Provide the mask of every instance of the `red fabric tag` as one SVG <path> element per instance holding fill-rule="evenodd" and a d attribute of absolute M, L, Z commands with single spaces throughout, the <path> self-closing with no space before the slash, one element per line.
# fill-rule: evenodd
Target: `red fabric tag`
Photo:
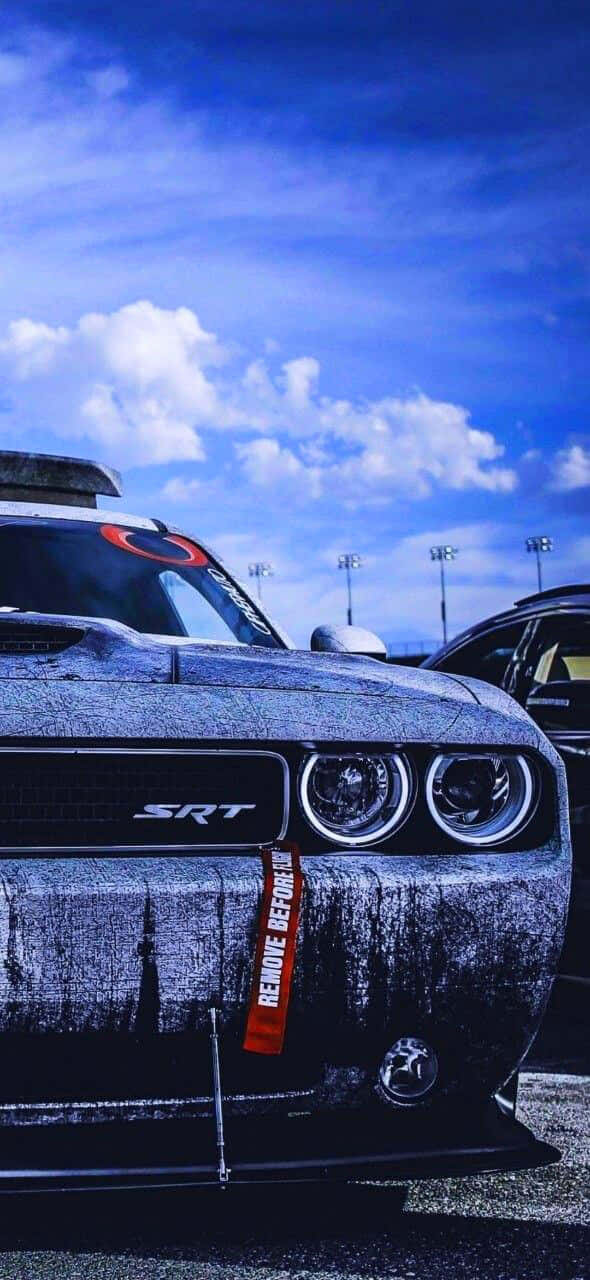
<path fill-rule="evenodd" d="M 299 851 L 296 845 L 278 841 L 270 847 L 261 849 L 264 872 L 264 887 L 249 1011 L 243 1048 L 247 1051 L 271 1055 L 279 1055 L 283 1048 L 296 946 L 296 938 L 303 885 Z"/>

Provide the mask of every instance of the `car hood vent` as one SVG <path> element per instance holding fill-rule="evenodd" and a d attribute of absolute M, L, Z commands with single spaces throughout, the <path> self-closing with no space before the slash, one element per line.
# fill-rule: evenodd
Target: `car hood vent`
<path fill-rule="evenodd" d="M 0 655 L 31 654 L 50 654 L 63 652 L 81 641 L 85 635 L 85 630 L 81 628 L 36 624 L 0 622 Z"/>

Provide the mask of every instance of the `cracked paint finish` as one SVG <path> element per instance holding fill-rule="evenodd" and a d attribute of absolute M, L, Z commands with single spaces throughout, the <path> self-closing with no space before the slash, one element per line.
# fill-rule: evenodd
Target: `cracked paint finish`
<path fill-rule="evenodd" d="M 302 689 L 289 690 L 199 685 L 132 684 L 101 681 L 60 682 L 14 679 L 3 684 L 0 706 L 0 742 L 34 738 L 112 740 L 121 742 L 159 740 L 197 744 L 202 740 L 277 741 L 319 740 L 391 742 L 523 744 L 538 749 L 543 737 L 530 719 L 520 723 L 507 711 L 489 711 L 465 696 L 401 697 L 395 689 L 377 698 L 355 691 L 336 693 Z"/>
<path fill-rule="evenodd" d="M 534 748 L 549 761 L 558 782 L 557 827 L 553 839 L 540 849 L 517 853 L 394 855 L 332 851 L 303 860 L 306 881 L 289 1023 L 291 1040 L 311 1045 L 330 1066 L 315 1104 L 327 1107 L 364 1096 L 385 1048 L 400 1035 L 420 1034 L 436 1045 L 442 1066 L 441 1091 L 449 1096 L 489 1096 L 521 1060 L 543 1012 L 562 943 L 569 890 L 570 852 L 564 766 L 539 730 L 510 698 L 480 683 L 346 657 L 191 645 L 173 646 L 129 633 L 125 627 L 86 621 L 87 638 L 61 655 L 2 658 L 0 745 L 28 741 L 199 744 L 204 741 L 315 741 L 503 745 Z M 140 1035 L 203 1030 L 212 1003 L 222 1008 L 225 1034 L 240 1038 L 247 1008 L 262 887 L 261 861 L 252 856 L 97 858 L 3 858 L 0 865 L 0 1032 L 103 1031 Z"/>
<path fill-rule="evenodd" d="M 400 1034 L 421 1034 L 436 1045 L 444 1067 L 443 1088 L 450 1093 L 476 1091 L 485 1097 L 505 1079 L 526 1051 L 544 1008 L 561 945 L 569 884 L 568 862 L 557 847 L 522 854 L 423 858 L 333 854 L 303 859 L 306 885 L 290 1014 L 290 1036 L 313 1043 L 323 1061 L 340 1060 L 372 1073 L 387 1046 Z M 257 857 L 4 862 L 0 869 L 5 889 L 0 911 L 0 946 L 6 958 L 0 981 L 0 1031 L 188 1031 L 205 1028 L 211 1004 L 222 1007 L 226 1034 L 241 1036 L 248 1000 L 263 879 Z"/>

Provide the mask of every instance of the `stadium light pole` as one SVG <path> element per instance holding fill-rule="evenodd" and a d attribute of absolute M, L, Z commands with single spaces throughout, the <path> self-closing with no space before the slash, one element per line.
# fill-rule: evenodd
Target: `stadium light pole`
<path fill-rule="evenodd" d="M 552 538 L 542 535 L 534 535 L 536 536 L 527 537 L 525 541 L 527 552 L 534 553 L 536 557 L 538 585 L 539 594 L 542 592 L 542 577 L 541 554 L 553 551 L 553 542 Z"/>
<path fill-rule="evenodd" d="M 262 601 L 262 579 L 268 577 L 273 576 L 273 568 L 271 564 L 267 562 L 254 562 L 249 564 L 248 568 L 250 577 L 254 577 L 257 582 L 257 589 L 258 599 Z"/>
<path fill-rule="evenodd" d="M 438 545 L 430 548 L 430 554 L 431 560 L 440 564 L 441 591 L 441 615 L 443 630 L 443 643 L 447 644 L 447 624 L 446 601 L 446 590 L 444 566 L 446 562 L 452 561 L 458 553 L 458 548 L 448 545 Z"/>
<path fill-rule="evenodd" d="M 352 595 L 351 570 L 359 569 L 362 565 L 361 557 L 355 553 L 345 553 L 338 556 L 338 568 L 346 571 L 348 600 L 347 615 L 347 619 L 348 625 L 353 625 L 352 616 Z"/>

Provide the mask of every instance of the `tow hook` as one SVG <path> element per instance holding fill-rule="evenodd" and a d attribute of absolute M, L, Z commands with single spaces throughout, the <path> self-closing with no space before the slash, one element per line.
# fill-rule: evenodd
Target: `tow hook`
<path fill-rule="evenodd" d="M 223 1111 L 223 1100 L 221 1082 L 218 1030 L 218 1017 L 216 1007 L 211 1007 L 209 1011 L 211 1026 L 210 1034 L 215 1115 L 218 1161 L 218 1180 L 220 1188 L 224 1191 L 229 1181 L 230 1169 L 226 1166 Z"/>

